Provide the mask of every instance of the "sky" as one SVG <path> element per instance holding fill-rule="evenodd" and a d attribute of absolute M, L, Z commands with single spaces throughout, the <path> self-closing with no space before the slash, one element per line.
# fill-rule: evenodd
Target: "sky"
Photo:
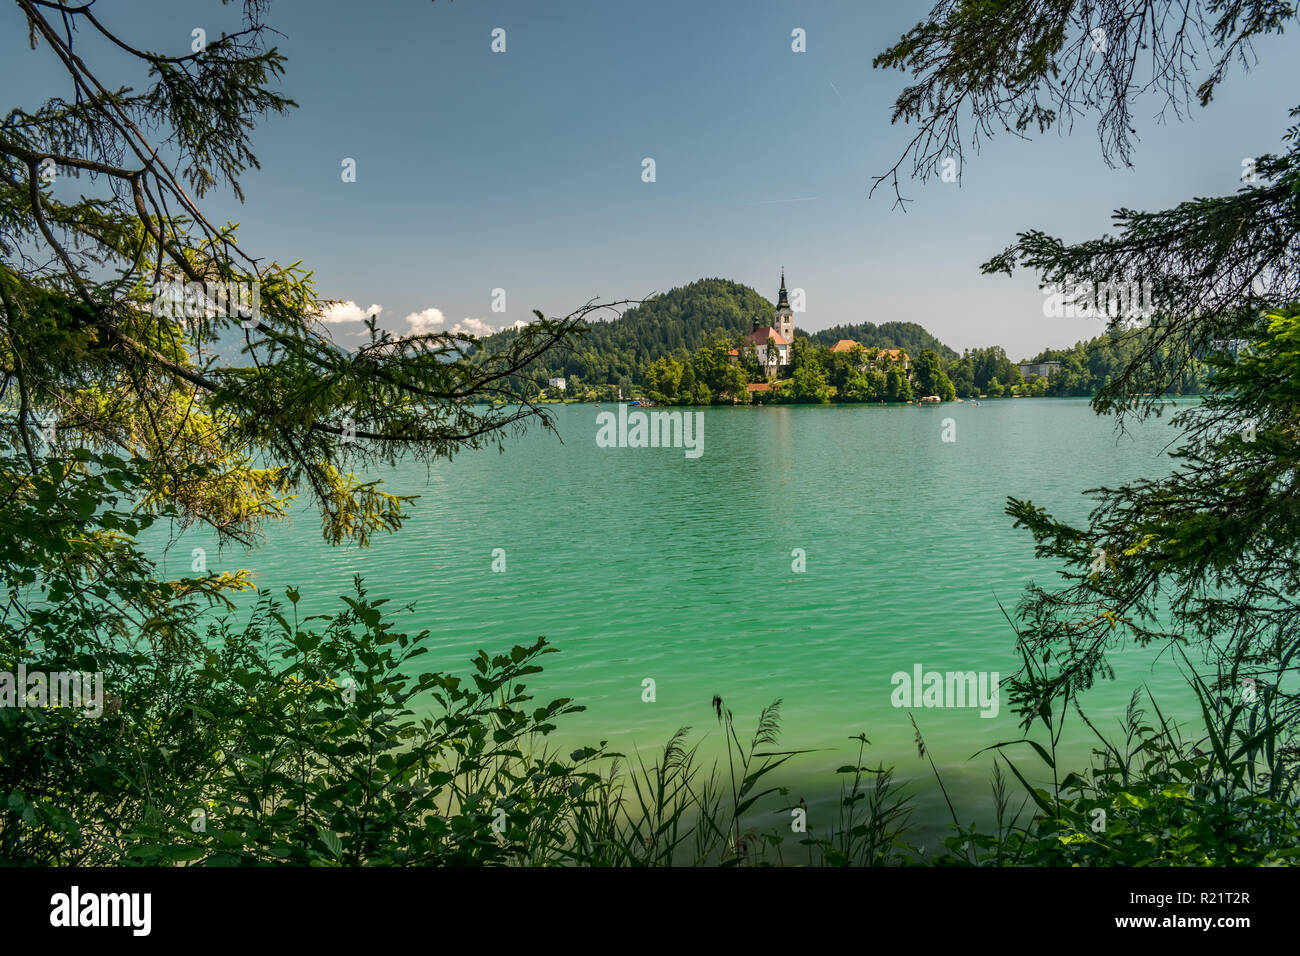
<path fill-rule="evenodd" d="M 240 246 L 252 255 L 312 269 L 319 295 L 344 303 L 326 315 L 340 344 L 356 343 L 360 316 L 378 311 L 380 325 L 398 332 L 457 328 L 480 334 L 544 313 L 563 316 L 591 300 L 636 300 L 707 276 L 734 279 L 775 300 L 782 267 L 790 287 L 804 290 L 806 305 L 795 325 L 809 331 L 855 322 L 917 321 L 955 350 L 999 344 L 1016 360 L 1100 334 L 1100 319 L 1046 317 L 1035 275 L 983 276 L 978 266 L 1031 227 L 1074 241 L 1106 233 L 1114 208 L 1158 209 L 1194 197 L 1236 191 L 1244 158 L 1279 150 L 1293 98 L 1295 37 L 1265 38 L 1255 45 L 1260 61 L 1249 74 L 1235 68 L 1209 108 L 1194 107 L 1189 122 L 1158 122 L 1162 101 L 1138 99 L 1133 168 L 1106 167 L 1092 117 L 1027 142 L 1006 135 L 967 155 L 961 182 L 904 183 L 912 202 L 903 213 L 885 188 L 868 197 L 873 178 L 894 164 L 912 132 L 889 117 L 907 74 L 873 69 L 870 60 L 928 12 L 932 2 L 701 0 L 494 0 L 273 0 L 267 19 L 288 62 L 281 88 L 300 108 L 263 121 L 253 137 L 261 167 L 244 176 L 245 202 L 212 193 L 201 203 L 212 219 L 240 222 Z M 196 27 L 213 36 L 238 27 L 238 3 L 99 0 L 99 19 L 141 47 L 186 53 Z M 44 45 L 29 51 L 20 12 L 10 4 L 0 12 L 0 82 L 9 108 L 71 93 L 68 81 Z M 81 55 L 109 83 L 140 83 L 119 54 L 82 32 Z M 795 29 L 804 30 L 806 51 L 792 50 Z M 344 162 L 355 160 L 355 181 L 344 182 Z M 504 52 L 493 51 L 495 30 L 504 30 Z M 654 160 L 654 182 L 643 179 L 646 158 Z"/>

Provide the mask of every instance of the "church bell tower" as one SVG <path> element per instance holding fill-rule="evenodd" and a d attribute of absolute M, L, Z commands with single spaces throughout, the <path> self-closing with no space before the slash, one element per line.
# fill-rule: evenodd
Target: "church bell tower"
<path fill-rule="evenodd" d="M 793 312 L 789 305 L 783 270 L 782 268 L 781 282 L 773 326 L 787 342 L 793 345 L 794 331 Z"/>

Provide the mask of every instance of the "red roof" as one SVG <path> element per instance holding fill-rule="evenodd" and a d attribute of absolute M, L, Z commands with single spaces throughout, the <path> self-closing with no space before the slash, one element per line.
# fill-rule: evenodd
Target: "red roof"
<path fill-rule="evenodd" d="M 837 342 L 831 349 L 832 352 L 849 352 L 862 347 L 860 344 L 852 340 L 842 339 Z"/>
<path fill-rule="evenodd" d="M 765 392 L 773 390 L 773 386 L 769 383 L 751 383 L 746 386 L 748 392 L 752 393 L 757 392 Z"/>
<path fill-rule="evenodd" d="M 770 327 L 749 333 L 746 337 L 745 341 L 758 345 L 767 345 L 769 338 L 774 340 L 778 346 L 789 344 L 776 329 Z"/>

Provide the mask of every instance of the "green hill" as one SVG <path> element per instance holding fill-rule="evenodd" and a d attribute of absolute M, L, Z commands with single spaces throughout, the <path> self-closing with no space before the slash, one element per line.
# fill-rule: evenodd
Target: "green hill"
<path fill-rule="evenodd" d="M 639 383 L 646 367 L 662 356 L 698 350 L 715 331 L 748 333 L 755 313 L 761 321 L 770 322 L 775 306 L 753 289 L 728 279 L 701 279 L 653 297 L 612 320 L 590 322 L 590 332 L 580 339 L 572 351 L 554 354 L 547 363 L 545 374 L 575 378 L 585 383 L 616 383 L 625 378 Z M 509 329 L 484 340 L 487 348 L 498 348 L 517 333 Z"/>
<path fill-rule="evenodd" d="M 742 334 L 750 332 L 755 315 L 763 325 L 771 323 L 776 305 L 748 286 L 721 278 L 705 278 L 659 294 L 614 319 L 590 322 L 589 331 L 571 350 L 554 353 L 538 372 L 548 377 L 561 376 L 586 384 L 642 383 L 647 368 L 659 358 L 676 355 L 681 358 L 701 348 L 715 333 Z M 924 348 L 931 348 L 947 359 L 957 355 L 915 323 L 891 322 L 878 326 L 868 323 L 813 333 L 797 328 L 795 332 L 808 335 L 811 340 L 829 345 L 841 338 L 852 338 L 868 346 L 905 349 L 913 357 Z M 509 328 L 484 340 L 488 349 L 499 349 L 518 333 Z"/>

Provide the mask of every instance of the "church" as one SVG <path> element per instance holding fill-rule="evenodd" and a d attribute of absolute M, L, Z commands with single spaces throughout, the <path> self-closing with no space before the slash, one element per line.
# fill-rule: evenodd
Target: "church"
<path fill-rule="evenodd" d="M 794 339 L 793 311 L 789 305 L 783 269 L 775 314 L 771 325 L 760 326 L 758 316 L 754 317 L 752 330 L 745 338 L 745 344 L 754 346 L 761 367 L 765 369 L 769 379 L 777 377 L 780 369 L 791 364 L 791 350 Z M 774 344 L 775 354 L 768 356 L 769 342 Z"/>

